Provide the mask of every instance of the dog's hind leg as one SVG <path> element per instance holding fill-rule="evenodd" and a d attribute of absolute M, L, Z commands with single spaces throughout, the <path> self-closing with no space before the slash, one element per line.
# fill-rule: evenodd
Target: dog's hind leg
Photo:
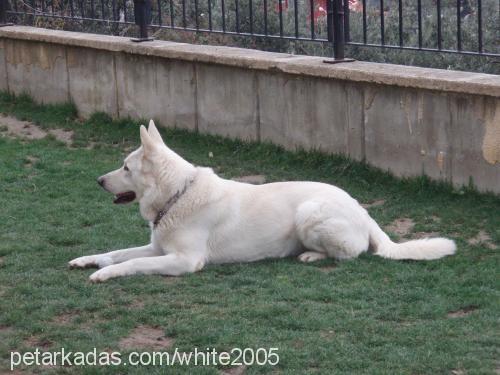
<path fill-rule="evenodd" d="M 326 253 L 313 251 L 307 251 L 299 255 L 298 259 L 302 262 L 308 263 L 324 259 L 328 257 Z"/>
<path fill-rule="evenodd" d="M 102 268 L 114 264 L 125 262 L 132 259 L 150 257 L 161 255 L 161 251 L 154 248 L 152 244 L 149 245 L 113 251 L 106 253 L 87 256 L 80 257 L 73 260 L 68 263 L 70 268 L 88 268 L 93 267 Z"/>
<path fill-rule="evenodd" d="M 338 259 L 348 259 L 356 257 L 361 253 L 368 249 L 369 241 L 368 232 L 363 225 L 363 218 L 358 216 L 355 212 L 348 212 L 341 206 L 334 205 L 327 201 L 319 201 L 314 200 L 305 202 L 298 207 L 296 218 L 296 227 L 299 238 L 303 246 L 308 250 L 299 256 L 299 260 L 304 261 L 312 261 L 332 257 Z"/>

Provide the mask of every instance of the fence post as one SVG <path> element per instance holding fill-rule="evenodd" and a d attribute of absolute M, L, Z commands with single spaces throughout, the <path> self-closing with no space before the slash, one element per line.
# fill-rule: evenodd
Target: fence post
<path fill-rule="evenodd" d="M 346 59 L 344 50 L 345 44 L 344 27 L 345 23 L 344 16 L 345 16 L 344 9 L 344 2 L 349 0 L 327 0 L 327 27 L 328 41 L 333 43 L 334 57 L 333 59 L 324 60 L 325 63 L 331 63 L 350 62 L 355 61 L 352 59 Z"/>
<path fill-rule="evenodd" d="M 5 26 L 9 26 L 13 24 L 11 23 L 7 23 L 7 16 L 8 4 L 8 0 L 0 0 L 0 27 Z"/>
<path fill-rule="evenodd" d="M 139 42 L 150 41 L 154 39 L 148 36 L 148 30 L 147 28 L 151 21 L 151 0 L 134 0 L 134 8 L 135 24 L 139 26 L 139 38 L 132 38 L 131 40 L 135 42 Z"/>

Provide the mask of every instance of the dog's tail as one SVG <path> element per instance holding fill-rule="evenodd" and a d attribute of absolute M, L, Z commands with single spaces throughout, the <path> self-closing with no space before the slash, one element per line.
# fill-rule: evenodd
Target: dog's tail
<path fill-rule="evenodd" d="M 456 250 L 456 245 L 454 241 L 444 238 L 427 238 L 409 241 L 402 243 L 394 243 L 382 230 L 374 220 L 370 218 L 371 219 L 370 228 L 370 244 L 374 250 L 374 254 L 385 258 L 394 259 L 431 260 L 441 258 L 445 256 L 454 254 Z"/>

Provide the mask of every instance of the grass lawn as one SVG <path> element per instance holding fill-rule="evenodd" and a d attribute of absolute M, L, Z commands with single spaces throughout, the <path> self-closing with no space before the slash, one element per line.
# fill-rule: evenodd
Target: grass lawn
<path fill-rule="evenodd" d="M 41 129 L 62 128 L 75 131 L 71 148 L 51 136 L 36 141 L 9 137 L 5 127 L 0 128 L 0 362 L 0 374 L 9 368 L 10 351 L 57 350 L 63 347 L 68 351 L 127 351 L 121 342 L 139 327 L 159 328 L 171 347 L 187 352 L 208 347 L 224 352 L 234 348 L 277 348 L 280 359 L 278 366 L 246 366 L 244 373 L 400 374 L 499 374 L 499 293 L 500 197 L 479 194 L 470 189 L 454 190 L 448 186 L 431 183 L 425 178 L 401 180 L 367 166 L 338 157 L 300 151 L 292 154 L 272 145 L 250 144 L 175 130 L 163 130 L 164 141 L 194 164 L 210 166 L 226 178 L 263 173 L 268 181 L 291 180 L 317 180 L 343 187 L 362 203 L 379 202 L 368 210 L 383 227 L 403 218 L 412 219 L 408 237 L 434 232 L 457 240 L 458 252 L 455 256 L 428 262 L 393 261 L 366 254 L 355 260 L 343 262 L 328 260 L 306 265 L 292 259 L 207 267 L 202 272 L 177 278 L 154 276 L 138 276 L 115 279 L 103 284 L 90 284 L 87 278 L 94 270 L 68 270 L 66 262 L 80 255 L 145 244 L 150 232 L 136 205 L 113 206 L 112 196 L 98 187 L 96 177 L 121 165 L 124 155 L 139 144 L 138 122 L 127 121 L 113 122 L 101 114 L 83 122 L 76 118 L 73 106 L 39 106 L 27 99 L 0 94 L 0 112 L 36 123 Z M 20 368 L 24 373 L 139 374 L 190 373 L 215 374 L 232 369 L 228 367 L 92 367 L 52 368 L 31 366 Z"/>

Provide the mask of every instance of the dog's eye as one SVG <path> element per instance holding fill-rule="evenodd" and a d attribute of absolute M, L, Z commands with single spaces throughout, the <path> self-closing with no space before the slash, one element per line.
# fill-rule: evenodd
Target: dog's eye
<path fill-rule="evenodd" d="M 125 171 L 129 171 L 129 167 L 128 169 L 127 165 L 124 165 L 124 169 Z"/>

